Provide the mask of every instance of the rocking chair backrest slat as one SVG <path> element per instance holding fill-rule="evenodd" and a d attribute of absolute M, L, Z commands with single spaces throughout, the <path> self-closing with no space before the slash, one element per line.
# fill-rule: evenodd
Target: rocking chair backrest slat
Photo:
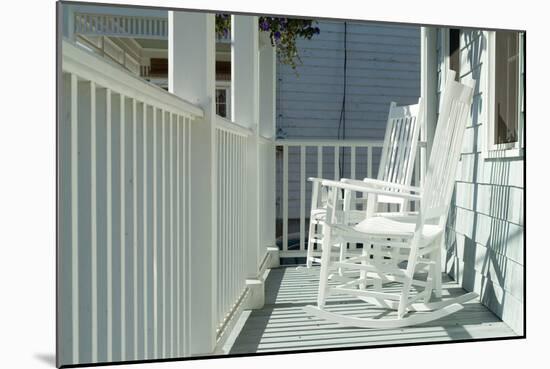
<path fill-rule="evenodd" d="M 411 181 L 414 165 L 414 160 L 416 152 L 419 134 L 420 123 L 418 118 L 419 116 L 420 103 L 418 104 L 403 106 L 398 106 L 392 101 L 390 107 L 380 165 L 377 179 L 403 185 L 409 185 Z"/>
<path fill-rule="evenodd" d="M 421 207 L 422 219 L 423 223 L 427 220 L 439 218 L 439 224 L 443 226 L 446 220 L 451 198 L 465 130 L 471 108 L 473 95 L 473 86 L 455 82 L 454 77 L 454 72 L 451 70 L 442 97 L 442 107 L 437 124 L 425 179 L 424 192 Z"/>

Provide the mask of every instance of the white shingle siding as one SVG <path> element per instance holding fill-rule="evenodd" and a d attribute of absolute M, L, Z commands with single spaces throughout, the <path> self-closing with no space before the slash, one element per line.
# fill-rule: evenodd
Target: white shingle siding
<path fill-rule="evenodd" d="M 399 104 L 417 103 L 420 93 L 420 27 L 377 24 L 363 22 L 347 24 L 346 138 L 383 140 L 390 102 L 395 101 Z M 310 40 L 298 40 L 299 55 L 303 63 L 294 70 L 289 66 L 277 64 L 277 130 L 282 129 L 286 134 L 286 138 L 313 138 L 338 139 L 338 125 L 341 112 L 344 83 L 344 22 L 321 21 L 318 26 L 321 32 Z M 299 217 L 299 179 L 300 173 L 298 148 L 289 153 L 289 218 Z M 325 148 L 323 175 L 332 179 L 334 171 L 333 149 Z M 307 176 L 316 176 L 316 150 L 309 148 L 306 163 Z M 282 168 L 278 159 L 278 185 L 277 198 L 280 205 L 282 190 Z M 376 178 L 380 157 L 380 150 L 374 150 L 372 175 Z M 366 163 L 366 152 L 359 150 L 357 154 L 357 163 Z M 309 184 L 306 188 L 306 214 L 309 214 L 310 188 Z M 345 176 L 350 177 L 349 151 L 346 155 Z M 356 177 L 367 176 L 367 167 L 357 168 Z M 281 209 L 279 205 L 277 216 L 281 217 Z"/>
<path fill-rule="evenodd" d="M 484 159 L 484 152 L 486 145 L 486 113 L 484 104 L 486 97 L 487 68 L 483 63 L 487 49 L 487 33 L 479 31 L 461 30 L 460 72 L 461 78 L 470 77 L 477 80 L 471 119 L 466 130 L 447 230 L 447 271 L 461 283 L 464 288 L 480 293 L 481 301 L 518 333 L 523 333 L 523 319 L 524 225 L 523 212 L 524 206 L 523 159 Z M 438 42 L 438 80 L 440 89 L 444 81 L 444 51 L 443 42 Z M 438 40 L 444 40 L 444 30 L 439 30 Z"/>

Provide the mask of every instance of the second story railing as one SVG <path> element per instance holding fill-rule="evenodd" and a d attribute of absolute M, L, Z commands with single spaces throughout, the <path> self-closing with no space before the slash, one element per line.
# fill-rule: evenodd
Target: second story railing
<path fill-rule="evenodd" d="M 76 33 L 88 35 L 142 38 L 159 39 L 168 39 L 168 19 L 160 17 L 148 17 L 130 16 L 101 14 L 79 13 L 75 13 L 74 28 Z"/>

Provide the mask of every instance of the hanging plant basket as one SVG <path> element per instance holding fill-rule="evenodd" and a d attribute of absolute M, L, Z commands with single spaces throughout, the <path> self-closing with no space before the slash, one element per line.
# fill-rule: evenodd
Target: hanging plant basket
<path fill-rule="evenodd" d="M 317 21 L 311 20 L 292 18 L 266 17 L 259 17 L 258 26 L 260 30 L 268 33 L 271 41 L 272 46 L 276 46 L 278 61 L 283 64 L 290 65 L 294 70 L 297 65 L 302 63 L 297 49 L 296 42 L 298 38 L 310 39 L 315 35 L 320 33 L 319 27 L 317 27 Z M 231 17 L 227 14 L 216 14 L 216 33 L 218 37 L 228 37 L 231 27 Z"/>

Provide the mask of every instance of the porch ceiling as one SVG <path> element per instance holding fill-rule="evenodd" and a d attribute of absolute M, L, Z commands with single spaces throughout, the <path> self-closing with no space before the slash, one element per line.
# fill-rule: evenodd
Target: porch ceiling
<path fill-rule="evenodd" d="M 477 300 L 465 304 L 464 309 L 445 318 L 422 325 L 397 329 L 368 329 L 341 327 L 309 315 L 302 310 L 304 306 L 315 303 L 318 285 L 318 278 L 298 271 L 293 267 L 271 269 L 266 282 L 266 303 L 263 309 L 244 312 L 240 322 L 236 326 L 243 326 L 239 334 L 224 347 L 232 354 L 253 353 L 276 351 L 319 349 L 425 342 L 475 339 L 484 338 L 517 336 L 511 329 Z M 332 297 L 326 309 L 356 316 L 369 317 L 379 317 L 388 311 L 371 306 L 370 312 L 361 311 L 367 304 L 357 300 L 346 303 L 342 297 Z M 466 292 L 446 275 L 443 281 L 443 298 L 460 295 Z"/>

